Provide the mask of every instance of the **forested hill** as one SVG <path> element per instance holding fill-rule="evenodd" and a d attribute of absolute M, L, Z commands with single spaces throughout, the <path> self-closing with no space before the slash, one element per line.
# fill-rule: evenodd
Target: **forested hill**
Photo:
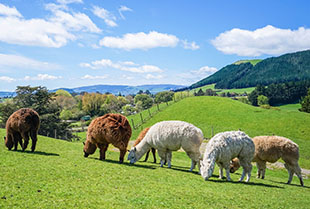
<path fill-rule="evenodd" d="M 310 50 L 287 54 L 277 57 L 273 57 L 265 59 L 259 62 L 255 65 L 251 64 L 250 60 L 247 62 L 240 62 L 236 64 L 227 65 L 212 75 L 194 84 L 189 87 L 191 89 L 214 83 L 216 83 L 215 87 L 217 88 L 226 89 L 237 88 L 254 87 L 258 85 L 268 85 L 274 83 L 283 83 L 291 81 L 295 81 L 310 80 Z"/>

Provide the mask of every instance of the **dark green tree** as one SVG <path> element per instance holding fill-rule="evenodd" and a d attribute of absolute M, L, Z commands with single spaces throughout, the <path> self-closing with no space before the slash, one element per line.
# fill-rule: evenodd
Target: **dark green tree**
<path fill-rule="evenodd" d="M 153 99 L 148 95 L 144 94 L 139 94 L 135 96 L 134 101 L 136 105 L 140 100 L 143 103 L 141 104 L 143 109 L 147 109 L 151 107 L 152 107 L 153 103 Z"/>
<path fill-rule="evenodd" d="M 310 113 L 310 87 L 308 90 L 308 95 L 306 96 L 300 101 L 301 107 L 299 110 L 300 111 Z"/>
<path fill-rule="evenodd" d="M 155 95 L 155 103 L 168 102 L 173 100 L 174 93 L 170 91 L 162 91 L 164 92 L 160 92 Z"/>

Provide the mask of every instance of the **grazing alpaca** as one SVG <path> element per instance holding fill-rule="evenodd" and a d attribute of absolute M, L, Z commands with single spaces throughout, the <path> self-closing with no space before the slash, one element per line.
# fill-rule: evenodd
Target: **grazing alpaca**
<path fill-rule="evenodd" d="M 192 160 L 192 164 L 190 170 L 191 172 L 197 163 L 200 168 L 199 163 L 201 156 L 199 149 L 201 144 L 203 140 L 203 134 L 201 130 L 193 125 L 189 123 L 181 121 L 163 121 L 157 123 L 151 127 L 142 141 L 136 146 L 131 149 L 127 159 L 130 160 L 130 163 L 134 163 L 138 161 L 150 148 L 154 148 L 158 150 L 158 153 L 161 159 L 161 167 L 163 166 L 165 161 L 167 160 L 169 169 L 171 166 L 172 151 L 176 151 L 182 147 L 183 149 Z"/>
<path fill-rule="evenodd" d="M 29 134 L 32 140 L 32 145 L 31 150 L 33 153 L 36 147 L 37 139 L 37 135 L 40 124 L 40 121 L 39 116 L 37 112 L 29 108 L 21 108 L 12 114 L 9 118 L 6 123 L 6 130 L 7 134 L 5 138 L 5 144 L 8 149 L 11 150 L 14 145 L 14 147 L 15 152 L 17 149 L 18 143 L 20 143 L 23 152 L 27 147 L 29 142 Z M 22 138 L 24 139 L 24 143 L 23 145 Z"/>
<path fill-rule="evenodd" d="M 251 162 L 253 158 L 255 149 L 254 144 L 250 137 L 243 132 L 239 131 L 231 131 L 229 132 L 223 132 L 218 134 L 211 138 L 206 147 L 203 160 L 201 164 L 201 173 L 202 177 L 206 180 L 211 177 L 214 169 L 215 163 L 219 166 L 220 173 L 219 178 L 222 179 L 223 177 L 223 167 L 226 171 L 226 177 L 229 182 L 231 180 L 229 172 L 230 160 L 236 157 L 238 157 L 243 168 L 243 172 L 241 177 L 239 181 L 243 180 L 246 174 L 248 175 L 246 181 L 247 183 L 250 179 L 252 167 Z"/>
<path fill-rule="evenodd" d="M 133 145 L 134 147 L 141 142 L 150 128 L 148 128 L 150 127 L 146 128 L 142 131 L 140 133 L 138 137 L 135 141 Z M 149 156 L 150 151 L 152 150 L 153 157 L 154 161 L 155 164 L 156 162 L 156 150 L 153 148 L 151 148 L 151 149 L 147 151 L 146 156 L 144 162 L 146 162 Z"/>
<path fill-rule="evenodd" d="M 255 154 L 252 162 L 256 162 L 258 171 L 256 177 L 264 179 L 266 167 L 266 162 L 269 162 L 273 163 L 277 161 L 281 158 L 285 162 L 284 166 L 288 171 L 289 175 L 288 184 L 290 184 L 292 180 L 294 172 L 299 178 L 300 182 L 302 186 L 304 185 L 301 173 L 301 169 L 298 164 L 299 154 L 299 148 L 297 144 L 286 138 L 278 136 L 259 136 L 252 138 L 255 145 Z M 231 171 L 236 171 L 238 168 L 238 162 L 236 159 L 233 166 L 231 163 Z"/>
<path fill-rule="evenodd" d="M 132 133 L 132 130 L 128 121 L 126 117 L 120 114 L 114 114 L 106 114 L 93 120 L 89 126 L 87 133 L 87 138 L 84 144 L 84 157 L 88 157 L 89 154 L 93 154 L 98 146 L 100 150 L 100 160 L 105 160 L 105 154 L 109 144 L 111 143 L 120 150 L 120 155 L 119 162 L 122 163 L 124 158 L 124 156 L 127 150 L 127 146 Z"/>

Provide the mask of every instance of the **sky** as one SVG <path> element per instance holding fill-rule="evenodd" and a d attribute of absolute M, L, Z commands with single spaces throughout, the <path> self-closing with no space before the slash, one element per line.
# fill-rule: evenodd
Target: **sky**
<path fill-rule="evenodd" d="M 246 59 L 260 59 L 310 49 L 310 1 L 304 0 L 262 0 L 258 1 L 232 0 L 213 1 L 209 0 L 74 0 L 0 0 L 0 91 L 14 91 L 18 85 L 44 86 L 49 89 L 68 88 L 100 84 L 111 85 L 177 84 L 190 85 L 214 73 L 223 67 L 236 61 Z"/>

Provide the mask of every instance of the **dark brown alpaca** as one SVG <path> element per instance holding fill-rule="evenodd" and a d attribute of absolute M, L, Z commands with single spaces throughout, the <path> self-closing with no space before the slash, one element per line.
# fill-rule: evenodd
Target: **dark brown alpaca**
<path fill-rule="evenodd" d="M 120 155 L 119 162 L 122 163 L 124 158 L 124 156 L 127 150 L 127 146 L 132 133 L 132 130 L 128 121 L 126 117 L 120 114 L 113 114 L 111 113 L 97 118 L 92 121 L 88 128 L 87 134 L 87 138 L 84 144 L 84 157 L 88 157 L 89 154 L 93 154 L 96 150 L 97 146 L 100 150 L 100 160 L 105 160 L 105 154 L 109 144 L 111 143 L 120 150 Z"/>
<path fill-rule="evenodd" d="M 140 133 L 138 137 L 135 141 L 133 145 L 133 147 L 134 147 L 141 142 L 144 137 L 150 128 L 149 126 L 148 128 L 146 128 L 142 131 Z M 152 150 L 153 155 L 154 163 L 156 163 L 156 150 L 155 148 L 151 148 L 146 154 L 146 156 L 144 161 L 145 163 L 148 159 L 150 151 Z"/>
<path fill-rule="evenodd" d="M 32 144 L 31 151 L 34 152 L 36 146 L 37 140 L 37 135 L 40 124 L 40 121 L 39 116 L 37 112 L 29 108 L 21 108 L 12 114 L 9 118 L 6 123 L 6 130 L 7 134 L 5 138 L 5 144 L 8 149 L 11 150 L 14 145 L 14 147 L 15 152 L 17 149 L 18 143 L 20 143 L 23 152 L 27 147 L 29 142 L 29 136 L 30 136 L 32 140 Z M 24 139 L 24 143 L 22 142 L 22 138 Z"/>

